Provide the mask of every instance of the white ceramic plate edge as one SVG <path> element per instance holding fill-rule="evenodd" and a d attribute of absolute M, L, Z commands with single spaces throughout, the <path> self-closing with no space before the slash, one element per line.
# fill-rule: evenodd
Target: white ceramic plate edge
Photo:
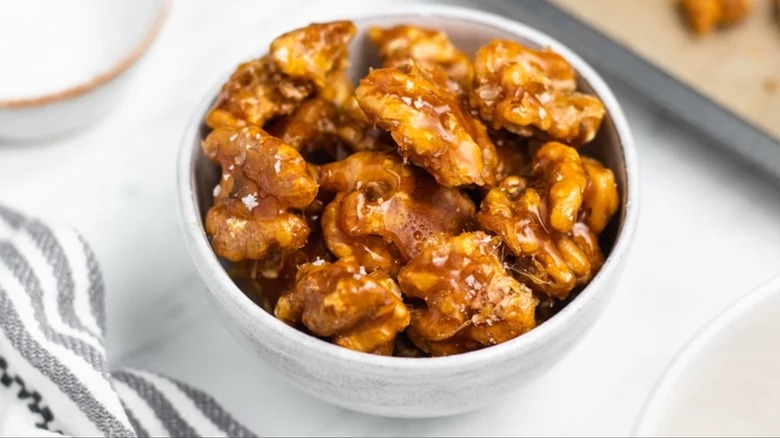
<path fill-rule="evenodd" d="M 651 393 L 642 410 L 634 427 L 632 436 L 657 436 L 664 412 L 664 405 L 670 398 L 680 378 L 693 361 L 711 341 L 745 313 L 770 296 L 780 293 L 780 275 L 767 281 L 756 288 L 739 297 L 720 311 L 701 328 L 675 355 L 670 364 L 662 374 Z"/>

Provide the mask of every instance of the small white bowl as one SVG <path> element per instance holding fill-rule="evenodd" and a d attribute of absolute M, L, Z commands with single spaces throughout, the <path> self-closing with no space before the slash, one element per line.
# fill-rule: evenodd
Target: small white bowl
<path fill-rule="evenodd" d="M 609 244 L 607 261 L 593 280 L 570 304 L 549 320 L 528 333 L 506 343 L 476 351 L 447 357 L 415 359 L 377 356 L 353 351 L 324 342 L 284 324 L 252 302 L 233 282 L 212 250 L 203 227 L 203 217 L 212 202 L 212 190 L 219 178 L 219 171 L 201 152 L 201 141 L 208 132 L 202 121 L 220 89 L 214 88 L 199 105 L 183 139 L 178 166 L 179 201 L 185 235 L 193 258 L 209 290 L 209 296 L 222 321 L 237 338 L 300 389 L 316 397 L 349 409 L 378 415 L 400 417 L 433 417 L 469 411 L 497 401 L 511 390 L 531 381 L 548 369 L 577 343 L 600 313 L 615 290 L 637 221 L 638 180 L 633 141 L 622 110 L 609 88 L 597 73 L 578 56 L 555 40 L 523 24 L 497 16 L 472 10 L 445 6 L 396 9 L 390 14 L 343 18 L 353 20 L 359 29 L 352 51 L 353 78 L 365 73 L 369 65 L 378 65 L 376 55 L 364 36 L 370 25 L 415 24 L 445 31 L 460 48 L 471 53 L 493 38 L 514 39 L 535 47 L 551 47 L 568 59 L 579 74 L 579 87 L 600 96 L 609 113 L 596 140 L 587 147 L 587 153 L 600 159 L 615 171 L 621 194 L 621 205 L 613 224 L 605 231 L 604 240 Z M 270 41 L 256 41 L 259 48 Z"/>
<path fill-rule="evenodd" d="M 170 0 L 150 0 L 124 1 L 106 0 L 79 4 L 85 10 L 74 13 L 86 12 L 98 22 L 93 23 L 102 47 L 92 55 L 101 59 L 93 61 L 103 67 L 62 89 L 48 91 L 41 95 L 32 95 L 4 100 L 0 97 L 0 141 L 30 141 L 50 138 L 73 132 L 97 120 L 113 106 L 129 77 L 131 69 L 150 46 L 159 32 L 170 8 Z M 19 14 L 20 9 L 29 19 L 35 12 L 33 8 L 46 8 L 46 3 L 25 4 L 16 2 L 10 2 L 0 7 L 0 15 L 4 12 Z M 56 75 L 62 66 L 53 65 L 48 68 L 51 75 Z M 25 47 L 22 40 L 13 48 Z M 15 38 L 11 35 L 4 36 L 0 28 L 0 37 Z M 21 7 L 12 10 L 8 8 L 14 4 Z M 3 69 L 14 68 L 14 65 L 7 65 Z M 33 52 L 24 56 L 39 56 Z M 51 11 L 40 11 L 41 15 Z M 56 47 L 56 42 L 50 42 L 52 46 Z M 56 34 L 47 37 L 56 38 Z M 65 7 L 60 3 L 57 7 Z"/>

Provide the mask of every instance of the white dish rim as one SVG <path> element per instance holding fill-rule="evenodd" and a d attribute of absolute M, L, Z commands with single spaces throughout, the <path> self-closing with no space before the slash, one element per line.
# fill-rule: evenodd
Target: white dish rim
<path fill-rule="evenodd" d="M 137 62 L 143 54 L 147 51 L 158 35 L 169 13 L 172 0 L 159 0 L 155 17 L 139 43 L 131 50 L 106 70 L 93 76 L 85 81 L 58 91 L 37 96 L 0 100 L 0 109 L 14 109 L 47 105 L 59 101 L 78 97 L 91 91 L 115 79 Z"/>
<path fill-rule="evenodd" d="M 713 339 L 737 320 L 745 313 L 772 295 L 780 293 L 780 276 L 776 276 L 737 298 L 720 311 L 695 333 L 675 355 L 670 364 L 665 368 L 646 401 L 635 424 L 632 436 L 654 436 L 662 418 L 664 405 L 671 396 L 677 383 L 690 364 Z"/>

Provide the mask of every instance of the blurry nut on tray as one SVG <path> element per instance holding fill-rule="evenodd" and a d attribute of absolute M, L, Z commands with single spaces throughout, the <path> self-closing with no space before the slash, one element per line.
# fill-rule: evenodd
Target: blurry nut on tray
<path fill-rule="evenodd" d="M 534 329 L 573 299 L 601 268 L 605 258 L 598 238 L 619 208 L 618 188 L 612 170 L 582 152 L 598 132 L 606 111 L 599 98 L 578 91 L 575 71 L 562 56 L 548 49 L 537 50 L 509 40 L 492 40 L 472 55 L 457 48 L 443 31 L 406 25 L 368 31 L 382 61 L 354 86 L 348 79 L 349 45 L 357 31 L 350 21 L 315 24 L 283 34 L 271 43 L 268 54 L 240 65 L 225 85 L 205 121 L 212 130 L 202 143 L 203 152 L 222 172 L 206 217 L 206 231 L 216 254 L 232 263 L 231 275 L 244 292 L 286 324 L 341 347 L 374 354 L 419 357 L 459 354 L 506 342 Z"/>
<path fill-rule="evenodd" d="M 694 33 L 701 35 L 707 34 L 718 28 L 723 28 L 732 26 L 742 21 L 749 14 L 753 7 L 752 0 L 679 0 L 679 7 L 682 14 L 688 25 Z"/>

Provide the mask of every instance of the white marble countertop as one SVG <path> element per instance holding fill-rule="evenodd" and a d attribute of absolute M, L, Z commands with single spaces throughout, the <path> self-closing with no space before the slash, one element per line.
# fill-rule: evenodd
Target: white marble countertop
<path fill-rule="evenodd" d="M 273 2 L 223 1 L 177 2 L 158 41 L 140 64 L 123 100 L 97 126 L 73 136 L 41 144 L 0 144 L 0 202 L 33 214 L 62 218 L 77 227 L 92 244 L 103 266 L 108 292 L 109 358 L 116 364 L 140 366 L 170 374 L 211 392 L 257 433 L 270 435 L 628 435 L 644 402 L 670 358 L 700 326 L 735 298 L 780 272 L 780 193 L 774 185 L 645 107 L 628 90 L 616 89 L 636 136 L 641 170 L 640 225 L 620 290 L 585 340 L 546 375 L 512 394 L 510 398 L 491 408 L 456 417 L 426 420 L 400 420 L 365 416 L 324 404 L 291 388 L 266 366 L 240 347 L 218 323 L 206 300 L 202 284 L 185 248 L 176 204 L 175 159 L 181 134 L 196 102 L 220 76 L 248 54 L 246 36 L 269 28 L 284 29 L 284 21 L 326 9 L 349 13 L 351 7 L 327 2 L 309 3 L 302 0 Z"/>

